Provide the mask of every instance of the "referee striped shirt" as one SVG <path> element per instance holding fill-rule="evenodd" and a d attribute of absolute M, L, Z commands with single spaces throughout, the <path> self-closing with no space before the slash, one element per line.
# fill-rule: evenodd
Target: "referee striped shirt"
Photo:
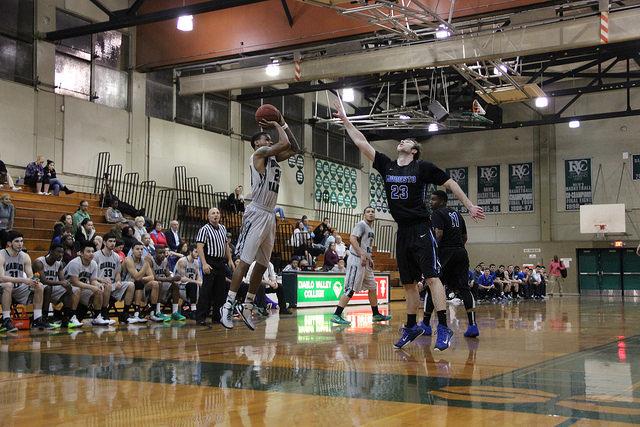
<path fill-rule="evenodd" d="M 207 257 L 222 258 L 226 257 L 227 237 L 227 232 L 225 227 L 220 223 L 217 228 L 210 223 L 206 223 L 199 231 L 196 237 L 196 243 L 204 243 L 204 252 Z"/>

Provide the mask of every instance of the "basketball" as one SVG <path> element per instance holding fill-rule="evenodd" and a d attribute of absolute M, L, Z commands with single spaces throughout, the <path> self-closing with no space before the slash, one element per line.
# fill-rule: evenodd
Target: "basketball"
<path fill-rule="evenodd" d="M 277 108 L 270 104 L 264 104 L 257 109 L 255 114 L 255 118 L 258 123 L 262 120 L 279 122 L 281 119 L 281 113 Z"/>

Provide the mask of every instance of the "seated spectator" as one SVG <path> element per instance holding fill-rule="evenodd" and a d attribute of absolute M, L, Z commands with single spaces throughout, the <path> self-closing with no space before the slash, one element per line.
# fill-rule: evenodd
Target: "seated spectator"
<path fill-rule="evenodd" d="M 95 248 L 95 252 L 97 252 L 101 250 L 103 248 L 104 244 L 102 236 L 98 235 L 95 235 L 92 240 L 94 244 Z"/>
<path fill-rule="evenodd" d="M 123 252 L 128 255 L 131 250 L 139 240 L 134 236 L 134 231 L 133 227 L 127 225 L 122 228 L 122 238 L 124 245 Z"/>
<path fill-rule="evenodd" d="M 339 234 L 338 233 L 335 237 L 336 249 L 339 259 L 345 259 L 347 248 Z"/>
<path fill-rule="evenodd" d="M 143 260 L 148 255 L 154 257 L 156 252 L 155 250 L 155 246 L 149 234 L 144 234 L 142 237 L 141 242 L 143 245 L 142 254 Z"/>
<path fill-rule="evenodd" d="M 477 285 L 478 295 L 479 299 L 485 299 L 489 300 L 496 299 L 498 295 L 494 282 L 493 277 L 490 272 L 490 268 L 486 268 L 481 276 L 476 279 L 475 284 Z"/>
<path fill-rule="evenodd" d="M 85 245 L 93 240 L 95 234 L 95 230 L 92 219 L 87 218 L 83 219 L 74 236 L 77 251 L 86 246 Z"/>
<path fill-rule="evenodd" d="M 5 164 L 1 159 L 0 162 L 0 187 L 1 187 L 5 184 L 7 184 L 11 190 L 15 191 L 19 191 L 22 190 L 14 185 L 14 181 L 8 171 Z"/>
<path fill-rule="evenodd" d="M 118 239 L 122 240 L 123 238 L 122 230 L 123 230 L 125 226 L 128 226 L 129 222 L 125 219 L 123 218 L 122 222 L 118 222 L 114 224 L 114 225 L 111 229 L 111 233 Z"/>
<path fill-rule="evenodd" d="M 338 255 L 335 249 L 335 242 L 330 244 L 324 255 L 323 271 L 330 271 L 338 263 L 339 259 Z"/>
<path fill-rule="evenodd" d="M 118 201 L 118 205 L 119 209 L 122 213 L 131 217 L 145 216 L 145 209 L 137 209 L 133 206 L 119 199 L 113 192 L 112 185 L 107 181 L 104 186 L 104 190 L 102 195 L 100 196 L 100 200 L 101 206 L 110 206 L 114 200 Z M 108 174 L 105 174 L 105 175 L 108 180 Z"/>
<path fill-rule="evenodd" d="M 303 221 L 299 221 L 296 228 L 293 231 L 293 233 L 290 239 L 290 243 L 293 248 L 298 248 L 306 243 L 308 237 L 308 233 L 305 230 Z"/>
<path fill-rule="evenodd" d="M 303 230 L 306 231 L 313 239 L 314 235 L 313 232 L 311 232 L 308 221 L 308 217 L 305 215 L 303 215 L 300 220 L 303 224 Z"/>
<path fill-rule="evenodd" d="M 112 224 L 124 222 L 128 221 L 123 217 L 122 213 L 118 209 L 119 203 L 117 200 L 113 200 L 110 206 L 105 213 L 105 219 L 107 223 L 112 223 Z"/>
<path fill-rule="evenodd" d="M 176 251 L 184 256 L 188 256 L 190 252 L 189 251 L 189 243 L 183 240 L 180 242 L 180 246 L 178 251 Z"/>
<path fill-rule="evenodd" d="M 345 263 L 344 259 L 339 259 L 337 264 L 331 269 L 331 272 L 344 274 L 346 271 Z"/>
<path fill-rule="evenodd" d="M 512 267 L 511 279 L 511 283 L 515 290 L 518 298 L 523 295 L 523 288 L 526 277 L 525 273 L 521 271 L 519 266 Z"/>
<path fill-rule="evenodd" d="M 308 272 L 309 271 L 313 271 L 313 269 L 310 265 L 309 261 L 306 259 L 301 259 L 299 262 L 300 271 Z"/>
<path fill-rule="evenodd" d="M 64 250 L 63 260 L 66 265 L 73 259 L 77 256 L 77 252 L 78 252 L 75 248 L 75 242 L 73 236 L 70 234 L 66 234 L 63 238 L 62 243 Z"/>
<path fill-rule="evenodd" d="M 243 189 L 243 185 L 238 185 L 235 189 L 233 193 L 229 194 L 227 201 L 231 210 L 237 213 L 240 212 L 244 212 L 245 208 L 244 197 L 242 193 Z"/>
<path fill-rule="evenodd" d="M 313 237 L 313 243 L 320 245 L 325 246 L 325 241 L 328 236 L 330 232 L 330 218 L 324 218 L 322 223 L 319 224 L 313 231 L 314 236 Z"/>
<path fill-rule="evenodd" d="M 143 235 L 148 233 L 147 229 L 145 227 L 145 218 L 141 216 L 137 216 L 134 221 L 134 237 L 135 237 L 137 241 L 141 241 Z"/>
<path fill-rule="evenodd" d="M 264 299 L 264 294 L 271 293 L 275 293 L 278 299 L 279 313 L 281 315 L 287 315 L 292 313 L 287 308 L 284 294 L 284 290 L 282 286 L 278 284 L 273 264 L 270 261 L 263 275 L 261 285 L 258 290 L 259 294 L 256 295 L 259 306 L 260 304 L 260 299 Z M 248 283 L 256 263 L 255 260 L 251 265 L 244 279 L 244 283 Z"/>
<path fill-rule="evenodd" d="M 282 271 L 283 272 L 291 272 L 300 271 L 298 258 L 297 260 L 295 258 L 291 260 L 289 264 L 286 265 Z"/>
<path fill-rule="evenodd" d="M 521 289 L 521 293 L 524 299 L 531 299 L 533 294 L 532 293 L 532 289 L 531 276 L 532 272 L 530 268 L 529 267 L 525 267 L 523 272 L 524 274 L 524 279 L 522 280 L 522 284 L 520 288 Z"/>
<path fill-rule="evenodd" d="M 179 222 L 176 220 L 171 220 L 169 224 L 171 228 L 164 233 L 167 241 L 167 245 L 171 251 L 176 252 L 180 252 L 179 248 L 181 240 L 179 233 Z"/>
<path fill-rule="evenodd" d="M 495 272 L 494 279 L 494 284 L 500 295 L 510 299 L 512 297 L 509 293 L 510 282 L 506 279 L 505 270 L 505 266 L 501 264 Z"/>
<path fill-rule="evenodd" d="M 65 225 L 69 225 L 72 231 L 73 227 L 73 218 L 71 214 L 63 214 L 58 221 L 54 225 L 53 230 L 53 234 L 52 239 L 56 237 L 61 235 L 65 227 Z"/>
<path fill-rule="evenodd" d="M 160 245 L 167 246 L 167 239 L 164 233 L 163 228 L 163 224 L 159 221 L 155 221 L 153 229 L 150 233 L 150 236 L 153 241 L 154 245 Z"/>
<path fill-rule="evenodd" d="M 54 236 L 52 239 L 52 244 L 61 245 L 66 235 L 70 235 L 73 236 L 72 231 L 72 226 L 68 224 L 64 224 L 62 229 L 60 233 L 56 235 L 54 230 Z"/>
<path fill-rule="evenodd" d="M 535 299 L 542 299 L 541 289 L 542 287 L 542 278 L 540 266 L 536 266 L 535 268 L 530 269 L 529 281 L 531 297 Z"/>
<path fill-rule="evenodd" d="M 336 237 L 338 236 L 338 232 L 334 229 L 330 229 L 329 232 L 329 233 L 325 240 L 324 245 L 328 248 L 331 244 L 336 242 Z"/>
<path fill-rule="evenodd" d="M 47 194 L 48 192 L 49 185 L 43 183 L 44 177 L 44 169 L 45 159 L 43 155 L 38 155 L 35 161 L 28 164 L 25 171 L 24 182 L 39 194 Z M 37 189 L 40 188 L 40 191 Z"/>
<path fill-rule="evenodd" d="M 121 264 L 122 262 L 123 264 L 126 258 L 126 255 L 124 251 L 124 241 L 119 239 L 116 242 L 116 247 L 115 245 L 114 252 L 119 256 Z"/>
<path fill-rule="evenodd" d="M 0 241 L 1 247 L 0 249 L 4 249 L 6 245 L 7 233 L 13 229 L 14 224 L 15 212 L 15 208 L 8 194 L 3 194 L 0 198 Z"/>
<path fill-rule="evenodd" d="M 79 224 L 85 219 L 91 219 L 90 215 L 88 211 L 89 207 L 88 201 L 82 200 L 79 205 L 78 209 L 76 211 L 73 215 L 72 220 L 73 230 L 72 230 L 74 234 L 77 232 Z"/>
<path fill-rule="evenodd" d="M 57 176 L 55 169 L 55 163 L 51 160 L 47 160 L 46 165 L 43 170 L 44 176 L 43 174 L 42 186 L 41 191 L 45 193 L 44 186 L 48 184 L 49 188 L 54 196 L 58 196 L 61 189 L 66 194 L 72 194 L 76 191 L 68 189 L 64 184 Z"/>

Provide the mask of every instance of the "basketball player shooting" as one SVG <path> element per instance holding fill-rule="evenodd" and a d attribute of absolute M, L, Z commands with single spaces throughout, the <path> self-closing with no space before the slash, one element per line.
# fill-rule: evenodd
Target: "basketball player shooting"
<path fill-rule="evenodd" d="M 279 136 L 278 142 L 274 144 L 267 132 L 260 132 L 252 136 L 251 145 L 255 151 L 249 161 L 251 181 L 251 195 L 246 198 L 250 203 L 245 210 L 241 230 L 237 241 L 236 252 L 241 261 L 234 271 L 226 302 L 220 310 L 222 326 L 229 329 L 233 328 L 233 312 L 237 312 L 249 329 L 255 330 L 255 325 L 252 319 L 255 295 L 261 283 L 263 274 L 267 268 L 275 241 L 276 225 L 274 210 L 276 206 L 282 170 L 278 164 L 300 151 L 298 143 L 279 111 L 273 106 L 265 104 L 256 111 L 256 119 L 263 128 L 275 128 Z M 236 296 L 243 279 L 254 260 L 256 262 L 250 278 L 249 288 L 244 303 L 236 304 Z"/>
<path fill-rule="evenodd" d="M 482 208 L 473 204 L 455 181 L 434 164 L 419 159 L 421 146 L 413 139 L 402 139 L 397 146 L 398 158 L 394 161 L 374 149 L 365 137 L 349 120 L 339 99 L 333 104 L 337 112 L 333 115 L 342 121 L 349 136 L 363 155 L 373 162 L 373 166 L 382 176 L 391 215 L 398 224 L 396 254 L 400 279 L 406 292 L 407 320 L 400 339 L 393 346 L 399 350 L 414 340 L 424 332 L 417 324 L 416 320 L 419 297 L 417 282 L 424 276 L 429 287 L 438 318 L 437 336 L 435 349 L 442 351 L 448 348 L 453 332 L 447 327 L 445 290 L 439 278 L 441 269 L 437 254 L 437 243 L 430 227 L 428 211 L 423 200 L 424 188 L 429 184 L 440 185 L 452 192 L 467 208 L 473 219 L 484 219 L 485 215 Z"/>

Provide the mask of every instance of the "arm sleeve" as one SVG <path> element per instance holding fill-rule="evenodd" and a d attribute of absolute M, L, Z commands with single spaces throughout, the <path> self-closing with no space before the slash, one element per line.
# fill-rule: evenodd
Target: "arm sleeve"
<path fill-rule="evenodd" d="M 386 170 L 388 166 L 391 162 L 390 158 L 384 154 L 377 151 L 376 150 L 373 164 L 373 168 L 375 169 L 384 177 L 386 173 Z"/>
<path fill-rule="evenodd" d="M 446 172 L 436 166 L 432 163 L 425 161 L 420 161 L 420 175 L 423 181 L 427 184 L 432 183 L 440 186 L 450 179 L 450 178 Z"/>

